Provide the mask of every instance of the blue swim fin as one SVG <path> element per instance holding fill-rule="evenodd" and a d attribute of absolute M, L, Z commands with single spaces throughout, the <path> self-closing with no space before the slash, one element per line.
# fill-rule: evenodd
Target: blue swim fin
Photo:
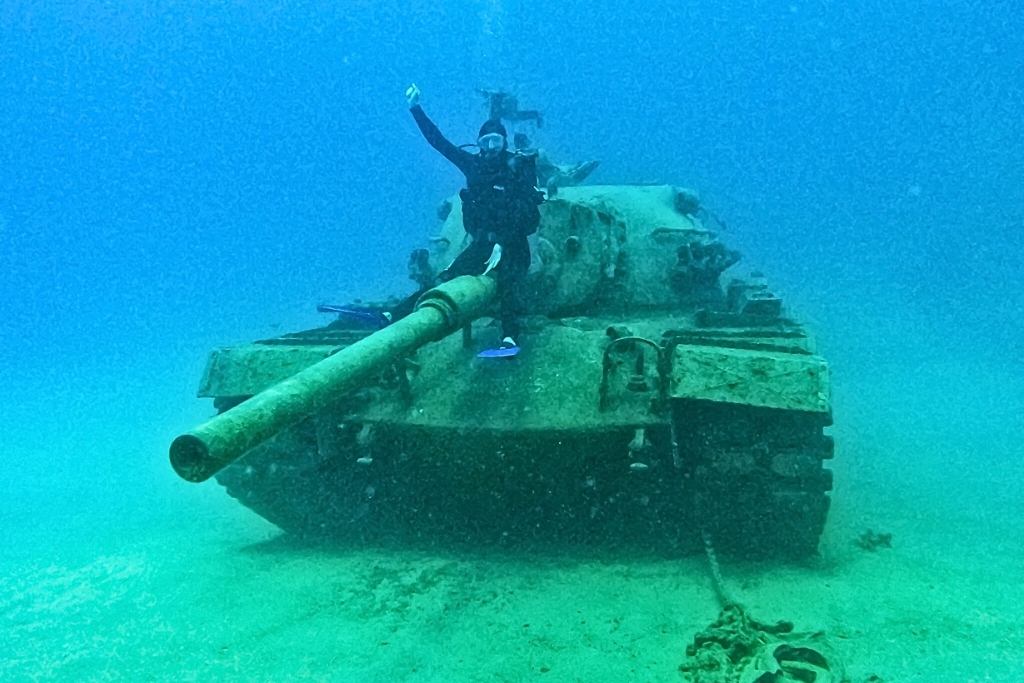
<path fill-rule="evenodd" d="M 477 355 L 478 358 L 511 358 L 516 356 L 520 350 L 520 346 L 514 346 L 510 347 L 503 347 L 487 349 L 480 351 Z"/>
<path fill-rule="evenodd" d="M 519 353 L 520 348 L 512 337 L 506 336 L 502 341 L 499 347 L 484 350 L 476 355 L 480 358 L 509 358 L 514 357 Z"/>

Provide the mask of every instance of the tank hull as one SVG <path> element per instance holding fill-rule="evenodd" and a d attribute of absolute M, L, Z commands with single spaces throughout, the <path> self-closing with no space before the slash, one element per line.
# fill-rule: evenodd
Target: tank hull
<path fill-rule="evenodd" d="M 470 336 L 454 336 L 420 350 L 341 403 L 318 412 L 254 450 L 217 476 L 233 497 L 290 533 L 342 540 L 449 541 L 480 545 L 524 542 L 602 546 L 629 545 L 666 552 L 698 548 L 701 529 L 712 531 L 723 551 L 746 555 L 805 555 L 814 552 L 825 524 L 833 478 L 824 463 L 833 456 L 832 442 L 823 432 L 829 424 L 827 370 L 793 328 L 731 330 L 726 339 L 684 317 L 533 321 L 524 353 L 513 361 L 476 359 L 474 351 L 493 330 L 479 322 Z M 223 408 L 273 378 L 271 356 L 290 359 L 281 371 L 294 371 L 295 358 L 305 353 L 312 361 L 323 354 L 329 331 L 305 336 L 306 346 L 279 339 L 263 351 L 263 373 L 207 384 L 206 391 L 219 391 Z M 607 330 L 618 326 L 655 337 L 647 340 L 612 344 Z M 253 349 L 235 351 L 248 359 Z"/>

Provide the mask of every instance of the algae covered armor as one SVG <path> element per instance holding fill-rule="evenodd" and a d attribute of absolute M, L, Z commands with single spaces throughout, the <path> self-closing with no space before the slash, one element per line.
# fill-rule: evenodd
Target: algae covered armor
<path fill-rule="evenodd" d="M 833 479 L 822 463 L 832 455 L 829 373 L 801 325 L 789 317 L 760 274 L 746 281 L 728 277 L 740 255 L 728 247 L 694 193 L 670 186 L 565 187 L 543 204 L 530 275 L 523 352 L 513 360 L 479 360 L 475 353 L 497 340 L 491 321 L 495 295 L 480 278 L 456 279 L 420 302 L 420 310 L 445 310 L 425 334 L 401 333 L 401 322 L 378 331 L 343 318 L 326 327 L 212 352 L 199 395 L 213 398 L 222 415 L 178 442 L 178 472 L 214 473 L 230 494 L 267 519 L 293 533 L 365 539 L 443 539 L 504 543 L 525 540 L 699 548 L 700 529 L 713 533 L 720 548 L 742 553 L 803 555 L 815 551 L 825 521 Z M 466 246 L 458 198 L 446 205 L 440 230 L 416 259 L 418 271 L 438 271 Z M 231 458 L 206 455 L 231 442 Z M 315 380 L 315 391 L 302 382 L 280 385 L 294 377 Z"/>

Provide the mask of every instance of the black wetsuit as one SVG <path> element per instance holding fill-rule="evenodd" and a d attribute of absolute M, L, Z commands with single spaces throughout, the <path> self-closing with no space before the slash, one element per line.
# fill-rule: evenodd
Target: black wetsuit
<path fill-rule="evenodd" d="M 531 258 L 527 235 L 534 230 L 538 219 L 535 163 L 533 158 L 513 154 L 505 150 L 492 156 L 470 153 L 447 140 L 418 104 L 410 111 L 428 143 L 455 165 L 466 177 L 466 188 L 459 192 L 463 202 L 463 224 L 473 241 L 439 277 L 443 282 L 458 276 L 482 274 L 495 244 L 501 244 L 502 252 L 499 264 L 494 271 L 497 277 L 500 301 L 500 314 L 503 336 L 517 338 L 520 330 L 519 318 L 523 313 L 523 287 Z M 411 311 L 411 302 L 392 313 L 396 318 Z"/>

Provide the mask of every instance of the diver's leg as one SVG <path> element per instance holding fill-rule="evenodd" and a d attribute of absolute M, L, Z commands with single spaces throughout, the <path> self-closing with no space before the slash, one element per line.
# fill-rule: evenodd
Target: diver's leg
<path fill-rule="evenodd" d="M 445 282 L 462 275 L 480 275 L 485 268 L 486 259 L 490 252 L 490 248 L 482 249 L 479 242 L 474 242 L 461 252 L 447 269 L 438 274 L 437 281 Z M 405 299 L 390 311 L 391 321 L 396 321 L 412 313 L 419 298 L 430 288 L 422 287 Z"/>
<path fill-rule="evenodd" d="M 462 275 L 479 275 L 483 273 L 486 267 L 486 262 L 494 246 L 483 240 L 473 242 L 461 252 L 449 266 L 439 274 L 439 278 L 443 283 Z"/>
<path fill-rule="evenodd" d="M 506 244 L 501 263 L 496 271 L 498 277 L 500 316 L 503 340 L 510 337 L 518 345 L 521 331 L 521 318 L 525 314 L 524 295 L 525 282 L 530 263 L 530 247 L 525 236 Z"/>
<path fill-rule="evenodd" d="M 400 303 L 393 307 L 387 312 L 391 322 L 395 322 L 407 316 L 415 310 L 415 306 L 418 300 L 427 290 L 427 288 L 421 288 L 401 301 Z"/>
<path fill-rule="evenodd" d="M 503 341 L 512 340 L 511 346 L 518 345 L 521 329 L 521 313 L 522 309 L 519 283 L 507 277 L 500 285 L 500 314 L 501 332 Z"/>

